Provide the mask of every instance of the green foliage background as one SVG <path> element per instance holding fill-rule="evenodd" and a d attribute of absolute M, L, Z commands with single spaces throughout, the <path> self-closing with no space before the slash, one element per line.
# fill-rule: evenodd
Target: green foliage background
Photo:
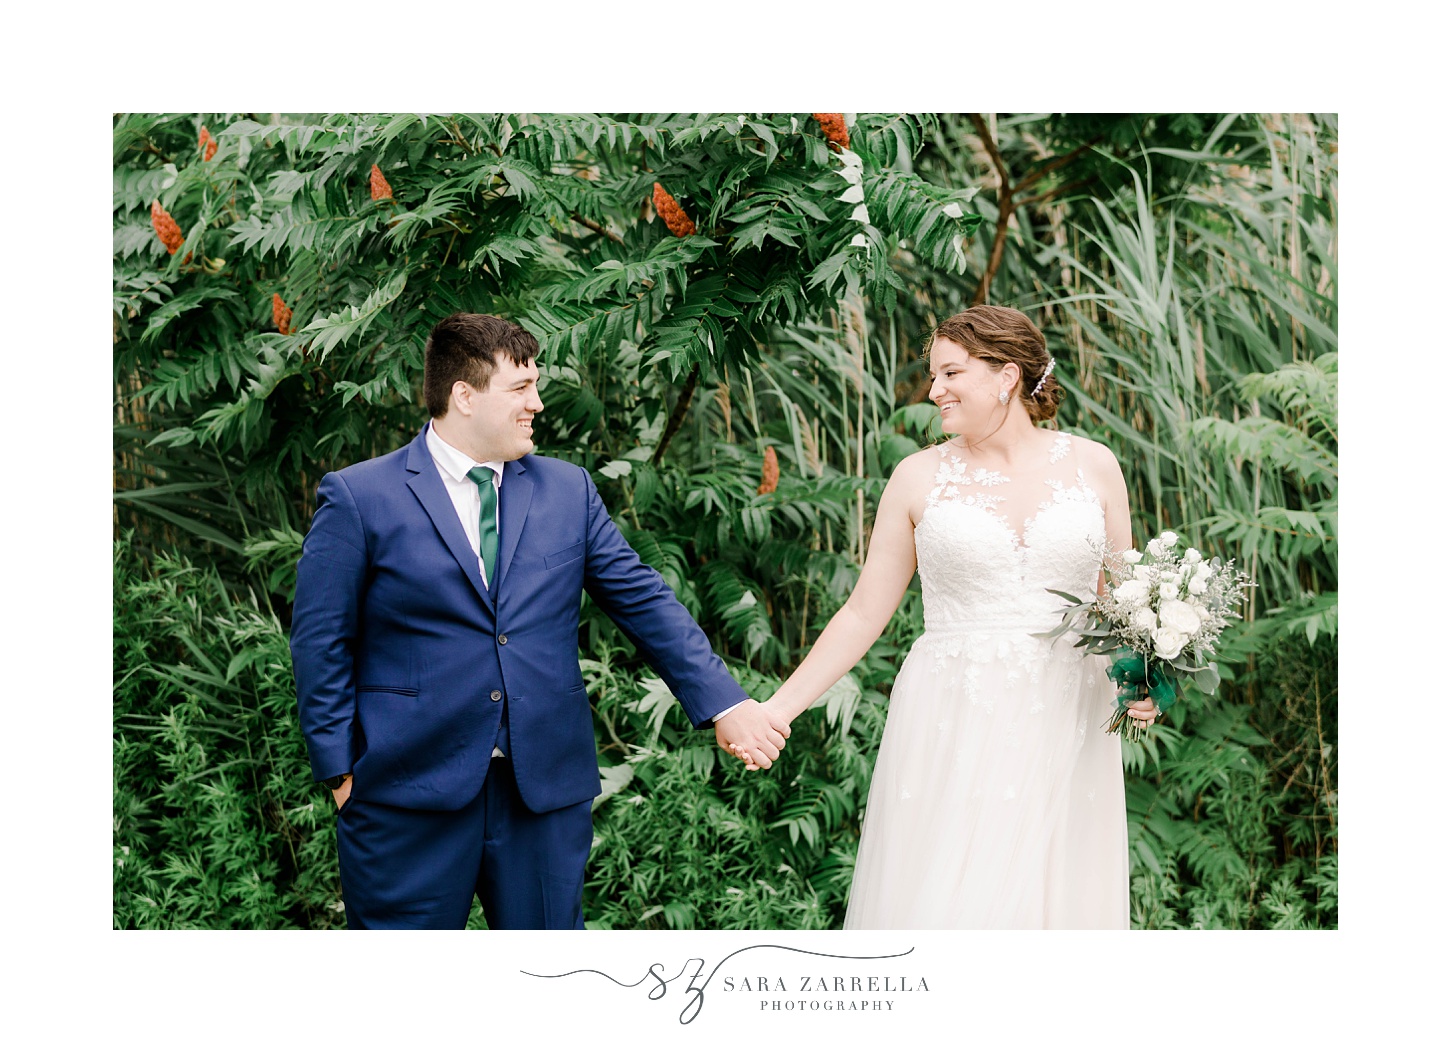
<path fill-rule="evenodd" d="M 541 450 L 589 468 L 627 538 L 680 595 L 744 686 L 763 698 L 796 663 L 850 590 L 870 534 L 871 510 L 895 462 L 936 437 L 919 354 L 928 329 L 978 298 L 1025 309 L 1043 326 L 1068 394 L 1059 425 L 1112 445 L 1129 479 L 1136 543 L 1163 527 L 1247 565 L 1259 583 L 1251 611 L 1226 641 L 1227 683 L 1208 705 L 1191 694 L 1142 746 L 1125 747 L 1136 928 L 1335 927 L 1337 920 L 1336 764 L 1337 634 L 1336 120 L 1333 116 L 860 114 L 850 122 L 865 211 L 857 210 L 845 164 L 808 113 L 744 115 L 121 115 L 114 120 L 115 654 L 114 920 L 117 927 L 342 927 L 330 803 L 310 778 L 296 721 L 287 638 L 293 569 L 322 473 L 401 446 L 421 427 L 422 342 L 436 320 L 460 308 L 512 316 L 540 337 L 545 410 L 536 425 Z M 602 781 L 585 901 L 594 928 L 839 927 L 891 679 L 922 624 L 915 582 L 886 632 L 852 674 L 800 720 L 781 762 L 749 777 L 696 731 L 608 619 L 587 605 L 579 648 L 595 709 Z M 695 221 L 697 234 L 676 238 L 648 204 L 659 181 Z M 186 242 L 168 255 L 149 222 L 153 200 L 176 218 Z M 780 487 L 757 493 L 767 447 L 780 458 Z M 293 310 L 290 333 L 272 324 L 274 293 Z M 393 199 L 370 198 L 372 165 L 391 183 Z M 197 143 L 204 125 L 220 144 L 209 161 Z"/>

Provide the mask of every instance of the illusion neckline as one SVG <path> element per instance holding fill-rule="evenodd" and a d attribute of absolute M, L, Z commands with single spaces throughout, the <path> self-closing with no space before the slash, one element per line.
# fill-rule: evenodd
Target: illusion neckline
<path fill-rule="evenodd" d="M 1006 498 L 980 492 L 941 498 L 941 490 L 947 487 L 972 486 L 988 489 L 1003 484 L 1011 484 L 1014 479 L 1000 471 L 981 467 L 969 469 L 971 461 L 967 459 L 962 448 L 948 440 L 936 446 L 944 462 L 949 452 L 960 467 L 950 479 L 937 481 L 929 494 L 918 528 L 932 508 L 954 504 L 965 507 L 972 507 L 996 521 L 1008 535 L 1014 550 L 1021 553 L 1031 545 L 1032 530 L 1049 510 L 1066 503 L 1085 501 L 1081 496 L 1077 501 L 1067 496 L 1068 488 L 1062 479 L 1045 478 L 1042 483 L 1053 489 L 1050 498 L 1043 503 L 1017 527 L 996 506 Z M 1073 452 L 1072 437 L 1068 432 L 1059 431 L 1048 448 L 1047 458 L 1050 465 L 1059 463 Z M 1079 490 L 1102 512 L 1102 505 L 1097 495 L 1085 480 L 1081 467 L 1075 467 L 1072 489 Z"/>

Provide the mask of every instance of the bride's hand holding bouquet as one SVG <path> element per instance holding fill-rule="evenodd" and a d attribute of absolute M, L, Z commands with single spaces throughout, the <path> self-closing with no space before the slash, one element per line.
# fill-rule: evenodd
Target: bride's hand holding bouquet
<path fill-rule="evenodd" d="M 1070 602 L 1061 625 L 1045 636 L 1053 639 L 1072 629 L 1086 654 L 1108 655 L 1112 661 L 1107 673 L 1119 686 L 1118 704 L 1105 729 L 1112 734 L 1128 733 L 1137 742 L 1147 722 L 1148 701 L 1152 701 L 1155 717 L 1174 704 L 1186 683 L 1212 695 L 1219 683 L 1218 667 L 1212 658 L 1220 633 L 1239 615 L 1236 608 L 1247 599 L 1252 580 L 1230 560 L 1206 559 L 1198 549 L 1181 547 L 1177 534 L 1166 530 L 1150 541 L 1143 553 L 1131 548 L 1106 560 L 1107 582 L 1097 600 L 1086 602 L 1066 593 L 1053 591 Z"/>

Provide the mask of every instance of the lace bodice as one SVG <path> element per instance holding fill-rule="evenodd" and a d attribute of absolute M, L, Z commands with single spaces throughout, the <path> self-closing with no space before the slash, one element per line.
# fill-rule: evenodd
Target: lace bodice
<path fill-rule="evenodd" d="M 1105 536 L 1104 510 L 1097 496 L 1086 483 L 1069 435 L 1060 433 L 1041 465 L 1012 478 L 999 472 L 970 466 L 962 450 L 945 443 L 934 447 L 941 457 L 936 478 L 914 536 L 921 579 L 926 632 L 977 631 L 1042 632 L 1059 623 L 1064 601 L 1047 590 L 1065 591 L 1087 599 L 1095 595 Z"/>

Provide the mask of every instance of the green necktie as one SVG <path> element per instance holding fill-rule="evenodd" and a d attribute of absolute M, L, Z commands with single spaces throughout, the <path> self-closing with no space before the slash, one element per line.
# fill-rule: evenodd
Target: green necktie
<path fill-rule="evenodd" d="M 497 493 L 492 469 L 482 466 L 471 469 L 467 476 L 478 485 L 480 497 L 479 540 L 479 554 L 485 566 L 486 581 L 491 584 L 495 581 L 498 547 L 497 508 Z"/>

